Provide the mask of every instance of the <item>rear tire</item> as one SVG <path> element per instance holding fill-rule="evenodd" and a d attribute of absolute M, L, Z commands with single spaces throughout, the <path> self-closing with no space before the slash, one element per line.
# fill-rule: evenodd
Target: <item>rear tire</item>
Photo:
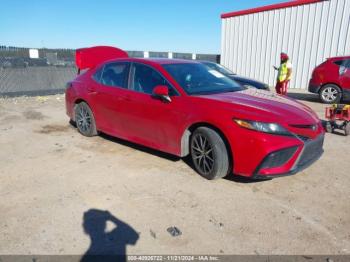
<path fill-rule="evenodd" d="M 89 137 L 96 136 L 98 133 L 96 127 L 96 125 L 92 110 L 90 108 L 87 103 L 83 102 L 81 102 L 75 106 L 75 121 L 79 132 L 83 135 Z"/>
<path fill-rule="evenodd" d="M 217 132 L 212 129 L 205 127 L 198 127 L 194 132 L 191 138 L 190 145 L 191 155 L 194 166 L 196 170 L 200 175 L 209 180 L 219 179 L 226 176 L 230 171 L 230 167 L 229 154 L 225 143 L 222 138 Z"/>
<path fill-rule="evenodd" d="M 342 98 L 342 90 L 336 85 L 332 84 L 328 84 L 324 86 L 321 89 L 319 93 L 320 99 L 321 99 L 323 103 L 331 104 L 340 102 Z"/>

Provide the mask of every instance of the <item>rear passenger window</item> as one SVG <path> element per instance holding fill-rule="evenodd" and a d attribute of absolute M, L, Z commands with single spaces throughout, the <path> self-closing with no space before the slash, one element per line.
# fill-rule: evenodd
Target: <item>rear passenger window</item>
<path fill-rule="evenodd" d="M 129 63 L 123 62 L 119 63 L 113 63 L 105 65 L 103 71 L 102 76 L 100 82 L 102 84 L 108 86 L 116 87 L 127 88 L 128 84 L 129 67 Z"/>
<path fill-rule="evenodd" d="M 94 73 L 93 78 L 96 82 L 100 83 L 103 71 L 103 67 L 99 69 Z"/>
<path fill-rule="evenodd" d="M 346 59 L 348 60 L 345 60 L 344 66 L 349 69 L 350 69 L 350 59 Z"/>
<path fill-rule="evenodd" d="M 350 59 L 346 59 L 342 60 L 339 60 L 334 62 L 336 65 L 346 67 L 346 68 L 350 68 Z"/>

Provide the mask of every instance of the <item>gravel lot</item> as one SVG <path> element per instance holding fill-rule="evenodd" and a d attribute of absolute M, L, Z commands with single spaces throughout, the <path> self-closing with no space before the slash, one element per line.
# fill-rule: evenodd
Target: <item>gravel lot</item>
<path fill-rule="evenodd" d="M 87 138 L 80 135 L 68 122 L 65 112 L 63 95 L 42 97 L 0 98 L 0 254 L 82 254 L 99 250 L 106 250 L 110 253 L 145 254 L 320 254 L 350 254 L 350 138 L 335 134 L 326 134 L 325 153 L 319 161 L 305 171 L 293 176 L 262 182 L 253 182 L 232 177 L 215 181 L 208 181 L 200 177 L 186 162 L 181 159 L 106 136 Z M 312 96 L 303 94 L 291 94 L 309 105 L 323 117 L 325 107 Z M 174 225 L 183 233 L 173 238 L 166 230 Z"/>

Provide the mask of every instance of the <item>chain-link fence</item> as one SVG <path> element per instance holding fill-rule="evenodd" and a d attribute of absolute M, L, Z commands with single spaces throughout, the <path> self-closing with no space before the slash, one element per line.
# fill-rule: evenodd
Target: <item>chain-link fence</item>
<path fill-rule="evenodd" d="M 77 73 L 77 69 L 75 65 L 75 50 L 69 49 L 34 49 L 4 46 L 0 46 L 0 96 L 38 95 L 54 94 L 63 92 L 67 82 L 75 77 Z M 181 53 L 155 52 L 132 51 L 128 51 L 130 57 L 170 58 L 206 60 L 216 62 L 220 62 L 220 55 Z"/>

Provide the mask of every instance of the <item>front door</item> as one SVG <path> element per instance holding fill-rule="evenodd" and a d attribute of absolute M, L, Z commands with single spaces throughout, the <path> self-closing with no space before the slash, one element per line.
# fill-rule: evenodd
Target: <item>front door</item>
<path fill-rule="evenodd" d="M 169 152 L 175 154 L 179 153 L 180 140 L 179 139 L 179 127 L 182 120 L 186 117 L 185 113 L 181 110 L 183 99 L 162 75 L 155 69 L 148 65 L 140 63 L 133 63 L 131 68 L 130 87 L 130 95 L 128 101 L 128 121 L 123 123 L 128 131 L 129 139 L 153 148 Z M 160 100 L 152 96 L 153 89 L 159 85 L 167 85 L 170 91 L 171 102 L 169 103 Z"/>

